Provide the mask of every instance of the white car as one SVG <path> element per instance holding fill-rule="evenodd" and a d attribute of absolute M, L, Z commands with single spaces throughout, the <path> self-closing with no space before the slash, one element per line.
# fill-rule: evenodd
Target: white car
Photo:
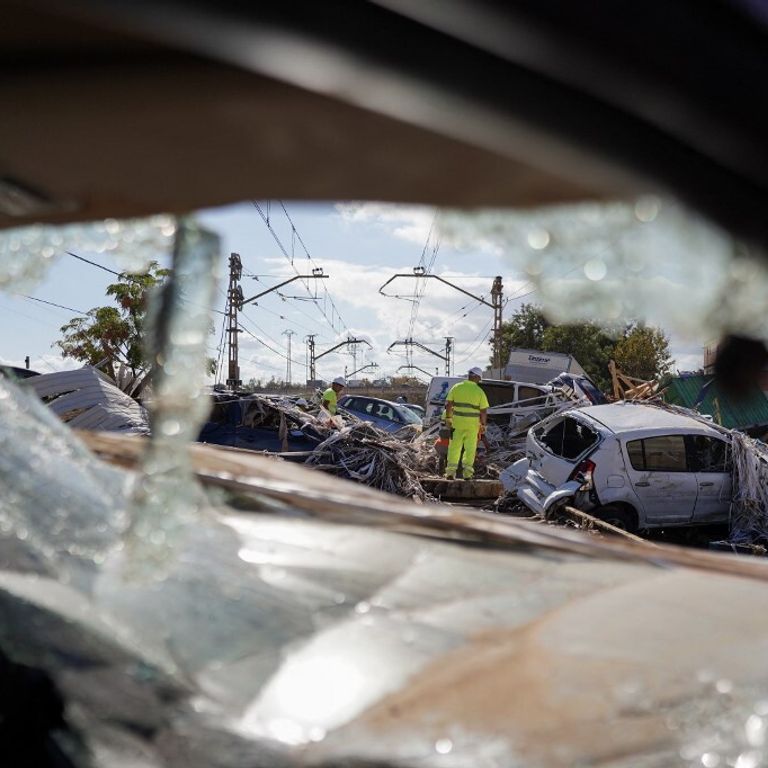
<path fill-rule="evenodd" d="M 559 504 L 569 503 L 626 530 L 728 522 L 731 497 L 730 446 L 726 435 L 698 420 L 653 406 L 627 402 L 574 409 L 545 420 L 528 431 L 525 457 L 507 469 L 503 483 L 516 489 L 518 498 L 530 509 L 546 516 Z"/>

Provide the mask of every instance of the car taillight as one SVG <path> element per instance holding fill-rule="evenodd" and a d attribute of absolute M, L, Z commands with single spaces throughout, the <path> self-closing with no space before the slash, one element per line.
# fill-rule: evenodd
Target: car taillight
<path fill-rule="evenodd" d="M 581 489 L 586 490 L 591 489 L 593 473 L 596 468 L 596 464 L 589 459 L 585 459 L 575 468 L 569 477 L 569 481 L 576 480 L 584 481 Z"/>

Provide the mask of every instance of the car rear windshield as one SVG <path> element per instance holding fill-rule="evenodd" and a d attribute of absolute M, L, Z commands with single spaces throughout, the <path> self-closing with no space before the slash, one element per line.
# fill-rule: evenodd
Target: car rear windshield
<path fill-rule="evenodd" d="M 599 437 L 597 433 L 584 424 L 571 417 L 566 416 L 547 423 L 534 430 L 534 437 L 552 453 L 567 459 L 575 459 L 598 442 Z"/>

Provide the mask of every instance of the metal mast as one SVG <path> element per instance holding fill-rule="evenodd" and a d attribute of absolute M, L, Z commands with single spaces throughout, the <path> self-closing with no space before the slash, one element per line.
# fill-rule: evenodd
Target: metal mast
<path fill-rule="evenodd" d="M 450 376 L 450 358 L 452 337 L 446 337 L 445 353 L 442 354 L 431 349 L 425 345 L 411 338 L 395 341 L 387 348 L 387 353 L 396 346 L 405 346 L 407 363 L 405 366 L 401 366 L 398 370 L 405 368 L 413 368 L 419 370 L 424 370 L 413 365 L 412 352 L 413 348 L 416 347 L 443 360 L 445 366 L 446 376 Z"/>
<path fill-rule="evenodd" d="M 500 373 L 502 366 L 501 354 L 502 340 L 502 310 L 503 288 L 501 276 L 496 276 L 493 283 L 491 291 L 491 296 L 494 313 L 492 345 L 493 345 L 493 368 Z"/>
<path fill-rule="evenodd" d="M 314 373 L 316 361 L 328 354 L 329 354 L 345 346 L 349 346 L 361 344 L 365 344 L 370 348 L 370 343 L 365 339 L 349 336 L 348 338 L 332 347 L 317 355 L 315 355 L 314 335 L 307 337 L 310 353 L 310 368 L 311 374 Z"/>
<path fill-rule="evenodd" d="M 493 361 L 493 367 L 501 370 L 502 335 L 503 285 L 501 276 L 495 276 L 491 290 L 491 301 L 476 295 L 435 274 L 424 274 L 424 267 L 414 267 L 414 274 L 400 273 L 394 275 L 379 288 L 379 294 L 386 296 L 393 296 L 384 292 L 384 288 L 397 278 L 434 279 L 475 300 L 492 309 L 494 313 L 492 337 Z"/>
<path fill-rule="evenodd" d="M 238 336 L 239 331 L 238 313 L 244 306 L 297 280 L 309 280 L 326 279 L 330 276 L 324 274 L 322 268 L 314 268 L 311 275 L 304 275 L 298 274 L 245 300 L 239 283 L 242 276 L 242 264 L 239 254 L 231 253 L 229 262 L 230 272 L 229 288 L 227 295 L 226 313 L 228 320 L 227 335 L 228 357 L 228 373 L 227 386 L 236 388 L 241 386 L 239 363 Z M 290 377 L 290 361 L 287 373 Z M 288 357 L 290 359 L 290 336 Z"/>
<path fill-rule="evenodd" d="M 229 261 L 229 285 L 227 293 L 227 300 L 226 313 L 228 322 L 227 329 L 228 363 L 228 376 L 226 382 L 227 387 L 234 389 L 241 387 L 238 351 L 238 335 L 240 331 L 238 325 L 238 312 L 243 300 L 242 290 L 239 284 L 242 274 L 242 266 L 239 254 L 231 253 Z"/>
<path fill-rule="evenodd" d="M 309 381 L 316 381 L 315 352 L 315 338 L 316 334 L 311 334 L 306 337 L 307 349 L 309 364 L 309 375 L 308 377 Z"/>
<path fill-rule="evenodd" d="M 281 334 L 287 336 L 287 351 L 286 374 L 286 382 L 289 386 L 292 382 L 292 370 L 291 366 L 292 362 L 291 357 L 292 341 L 292 337 L 296 332 L 290 329 L 287 329 Z"/>

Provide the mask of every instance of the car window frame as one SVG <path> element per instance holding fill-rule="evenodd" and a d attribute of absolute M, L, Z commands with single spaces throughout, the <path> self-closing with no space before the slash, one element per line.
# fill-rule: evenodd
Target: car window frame
<path fill-rule="evenodd" d="M 732 451 L 730 443 L 723 439 L 714 435 L 692 434 L 686 436 L 688 446 L 689 455 L 688 459 L 695 472 L 710 474 L 731 474 L 733 470 Z M 710 469 L 699 465 L 698 452 L 695 447 L 695 439 L 701 438 L 722 444 L 724 448 L 724 462 L 723 469 Z"/>
<path fill-rule="evenodd" d="M 671 432 L 672 433 L 656 434 L 624 441 L 625 452 L 631 468 L 635 472 L 689 474 L 694 474 L 697 470 L 692 467 L 688 437 L 685 433 Z M 685 468 L 681 469 L 669 468 L 655 468 L 651 469 L 647 468 L 647 463 L 645 447 L 645 441 L 668 437 L 681 438 L 683 445 L 683 453 L 685 464 Z M 632 459 L 629 446 L 634 443 L 642 443 L 643 455 L 643 462 L 644 466 L 640 468 L 635 465 Z"/>
<path fill-rule="evenodd" d="M 597 424 L 588 423 L 572 413 L 559 414 L 553 418 L 553 429 L 557 421 L 564 422 L 569 419 L 579 426 L 591 431 L 596 437 L 595 441 L 585 448 L 578 454 L 574 457 L 569 457 L 562 454 L 564 453 L 557 453 L 541 440 L 537 432 L 543 428 L 548 433 L 550 426 L 545 423 L 541 424 L 539 428 L 534 427 L 532 433 L 536 444 L 553 457 L 572 463 L 576 462 L 583 456 L 594 451 L 599 446 L 603 438 L 602 432 Z M 564 433 L 566 428 L 564 425 L 563 429 Z"/>

